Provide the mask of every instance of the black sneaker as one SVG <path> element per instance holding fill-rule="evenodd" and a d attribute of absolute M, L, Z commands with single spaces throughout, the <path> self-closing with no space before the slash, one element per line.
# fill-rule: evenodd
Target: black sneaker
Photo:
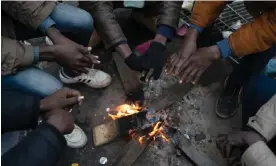
<path fill-rule="evenodd" d="M 239 106 L 238 97 L 221 96 L 220 99 L 217 100 L 216 109 L 216 114 L 221 118 L 226 119 L 234 115 L 236 112 Z"/>

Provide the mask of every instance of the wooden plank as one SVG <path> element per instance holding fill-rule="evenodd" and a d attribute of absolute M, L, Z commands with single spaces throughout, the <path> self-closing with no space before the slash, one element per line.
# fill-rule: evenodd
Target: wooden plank
<path fill-rule="evenodd" d="M 114 52 L 113 55 L 114 61 L 116 65 L 121 81 L 126 92 L 126 93 L 130 93 L 134 91 L 140 90 L 142 89 L 142 85 L 139 81 L 139 78 L 138 73 L 132 70 L 125 64 L 123 59 L 118 53 Z"/>
<path fill-rule="evenodd" d="M 131 166 L 136 160 L 144 151 L 148 145 L 149 145 L 151 141 L 150 140 L 146 140 L 143 144 L 140 144 L 138 141 L 138 136 L 136 136 L 132 138 L 128 143 L 117 155 L 112 161 L 111 165 L 122 166 Z"/>
<path fill-rule="evenodd" d="M 171 139 L 176 148 L 177 148 L 184 153 L 185 156 L 189 158 L 192 162 L 198 166 L 217 166 L 217 164 L 208 157 L 205 153 L 198 149 L 182 134 L 178 131 L 173 135 L 173 136 Z"/>

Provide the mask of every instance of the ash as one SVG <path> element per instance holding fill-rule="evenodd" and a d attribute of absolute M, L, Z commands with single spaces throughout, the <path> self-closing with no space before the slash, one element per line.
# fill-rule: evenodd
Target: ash
<path fill-rule="evenodd" d="M 187 94 L 183 96 L 182 100 L 177 101 L 160 114 L 167 115 L 165 124 L 177 129 L 182 133 L 189 137 L 192 144 L 197 148 L 201 150 L 209 156 L 215 162 L 222 166 L 226 165 L 215 145 L 215 140 L 218 134 L 226 133 L 240 126 L 240 114 L 237 114 L 232 118 L 228 120 L 223 120 L 218 118 L 215 113 L 215 106 L 221 90 L 222 88 L 221 83 L 214 83 L 205 87 L 197 85 L 192 89 Z M 166 142 L 160 138 L 156 138 L 156 140 L 148 147 L 144 153 L 139 157 L 144 159 L 142 160 L 137 160 L 134 164 L 134 166 L 146 165 L 161 166 L 189 166 L 191 165 L 181 153 L 175 149 L 171 142 Z M 163 74 L 160 80 L 153 81 L 144 87 L 144 91 L 146 99 L 150 99 L 155 98 L 161 95 L 165 89 L 179 82 L 175 77 L 169 77 Z"/>

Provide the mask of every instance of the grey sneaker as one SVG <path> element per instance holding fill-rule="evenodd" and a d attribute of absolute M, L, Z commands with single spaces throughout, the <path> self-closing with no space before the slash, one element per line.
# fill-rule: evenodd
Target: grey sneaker
<path fill-rule="evenodd" d="M 238 97 L 221 96 L 220 99 L 217 100 L 216 109 L 215 107 L 216 111 L 215 109 L 217 116 L 219 116 L 221 118 L 226 119 L 234 115 L 236 112 L 239 106 Z"/>

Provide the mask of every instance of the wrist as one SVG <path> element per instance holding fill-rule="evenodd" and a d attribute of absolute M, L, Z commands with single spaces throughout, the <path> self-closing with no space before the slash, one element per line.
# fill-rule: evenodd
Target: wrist
<path fill-rule="evenodd" d="M 164 45 L 166 44 L 167 40 L 167 38 L 162 35 L 158 34 L 157 34 L 154 39 L 154 41 L 158 42 Z"/>
<path fill-rule="evenodd" d="M 116 51 L 125 59 L 131 55 L 132 53 L 132 51 L 127 43 L 123 43 L 125 44 L 121 44 L 116 47 Z"/>
<path fill-rule="evenodd" d="M 39 49 L 39 61 L 54 61 L 55 59 L 56 46 L 40 46 Z"/>
<path fill-rule="evenodd" d="M 190 28 L 189 27 L 187 34 L 185 35 L 185 39 L 186 37 L 189 41 L 196 42 L 197 38 L 199 34 L 199 33 L 196 29 Z"/>
<path fill-rule="evenodd" d="M 39 108 L 41 112 L 43 112 L 47 111 L 46 105 L 44 99 L 42 99 L 41 101 L 40 99 L 40 104 Z"/>
<path fill-rule="evenodd" d="M 70 40 L 61 34 L 59 30 L 52 26 L 53 27 L 48 28 L 46 32 L 49 37 L 53 42 L 55 44 L 61 44 L 68 43 Z"/>
<path fill-rule="evenodd" d="M 209 47 L 211 51 L 212 53 L 213 51 L 213 60 L 219 60 L 221 56 L 221 52 L 218 46 L 216 45 L 211 46 Z"/>

